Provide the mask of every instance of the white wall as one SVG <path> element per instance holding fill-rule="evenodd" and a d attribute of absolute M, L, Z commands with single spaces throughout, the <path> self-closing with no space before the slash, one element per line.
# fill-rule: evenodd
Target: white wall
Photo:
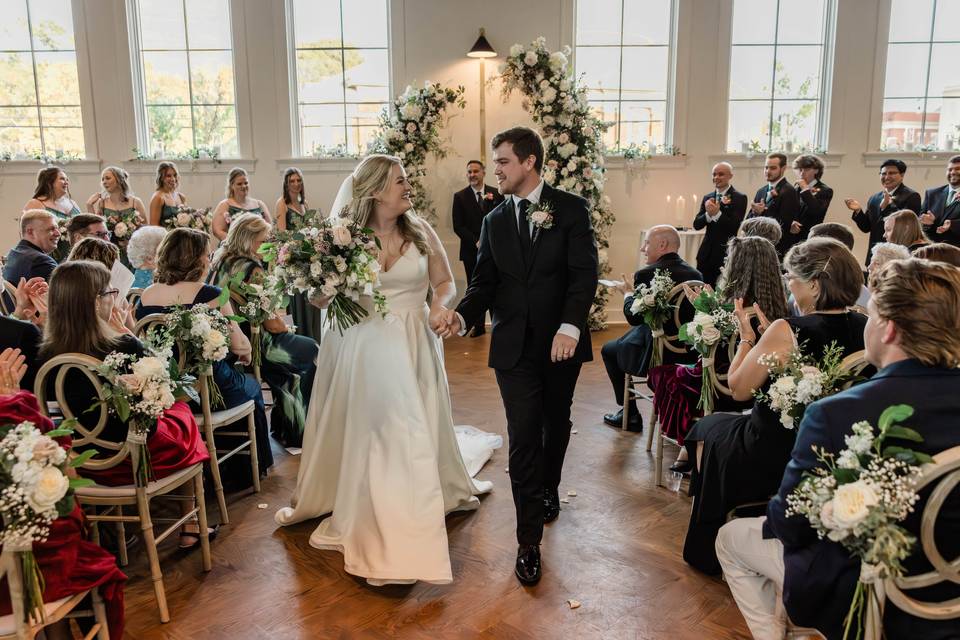
<path fill-rule="evenodd" d="M 654 158 L 643 168 L 626 169 L 622 162 L 610 161 L 607 186 L 617 217 L 609 254 L 614 273 L 634 269 L 640 231 L 658 222 L 679 223 L 674 210 L 665 211 L 666 196 L 701 194 L 710 187 L 709 168 L 722 157 L 736 165 L 735 186 L 751 194 L 762 182 L 762 158 L 723 153 L 725 139 L 728 48 L 732 0 L 679 0 L 675 141 L 686 155 L 682 158 Z M 552 48 L 571 43 L 575 0 L 392 0 L 394 94 L 409 84 L 430 80 L 466 87 L 467 108 L 452 119 L 446 131 L 450 156 L 432 165 L 427 182 L 441 216 L 441 234 L 450 255 L 456 257 L 457 240 L 450 229 L 449 210 L 453 192 L 466 184 L 462 177 L 465 161 L 479 155 L 478 62 L 464 57 L 482 25 L 498 52 L 543 34 Z M 312 203 L 328 209 L 343 176 L 352 168 L 353 161 L 290 160 L 290 130 L 283 0 L 232 0 L 242 160 L 213 167 L 206 161 L 193 168 L 181 162 L 182 188 L 193 204 L 214 205 L 222 196 L 226 171 L 235 163 L 252 171 L 253 194 L 271 204 L 278 198 L 281 170 L 292 163 L 304 169 Z M 877 170 L 882 154 L 870 153 L 877 148 L 889 0 L 839 0 L 829 148 L 825 179 L 837 192 L 827 220 L 850 222 L 841 198 L 853 196 L 862 200 L 878 189 Z M 74 198 L 81 202 L 97 189 L 101 167 L 120 162 L 131 172 L 135 191 L 145 199 L 152 193 L 153 163 L 128 162 L 136 140 L 124 0 L 73 0 L 81 81 L 85 103 L 84 120 L 90 161 L 68 164 Z M 0 169 L 0 251 L 17 241 L 16 216 L 32 193 L 38 163 L 7 162 Z M 515 124 L 530 124 L 517 95 L 502 103 L 497 82 L 487 90 L 487 135 Z M 900 154 L 911 165 L 905 182 L 917 190 L 942 183 L 946 155 Z M 866 236 L 858 233 L 858 253 L 865 253 Z M 462 291 L 462 268 L 457 261 L 453 264 Z M 488 77 L 494 74 L 497 60 L 487 63 Z M 695 210 L 691 203 L 685 224 L 691 223 Z"/>

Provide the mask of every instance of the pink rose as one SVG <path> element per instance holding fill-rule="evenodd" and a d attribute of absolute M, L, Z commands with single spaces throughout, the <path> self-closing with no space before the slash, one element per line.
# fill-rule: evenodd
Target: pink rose
<path fill-rule="evenodd" d="M 336 225 L 331 228 L 331 233 L 333 241 L 336 246 L 345 246 L 349 245 L 352 239 L 352 235 L 347 227 L 342 225 Z"/>

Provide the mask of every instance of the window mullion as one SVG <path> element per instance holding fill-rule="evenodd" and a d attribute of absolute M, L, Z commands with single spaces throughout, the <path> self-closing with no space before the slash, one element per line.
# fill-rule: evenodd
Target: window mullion
<path fill-rule="evenodd" d="M 775 101 L 777 70 L 776 72 L 779 34 L 779 20 L 780 0 L 777 0 L 774 19 L 775 20 L 774 29 L 773 52 L 772 77 L 768 130 L 768 140 L 767 151 L 773 151 L 773 117 Z"/>
<path fill-rule="evenodd" d="M 924 92 L 923 105 L 921 113 L 921 124 L 919 145 L 923 145 L 925 139 L 927 115 L 927 109 L 929 97 L 929 90 L 930 74 L 932 62 L 932 50 L 934 38 L 938 1 L 934 0 L 933 4 L 930 31 L 930 38 L 928 44 L 928 56 Z M 943 112 L 941 105 L 941 119 Z"/>
<path fill-rule="evenodd" d="M 619 33 L 618 70 L 617 103 L 617 119 L 616 140 L 617 148 L 621 148 L 622 144 L 623 101 L 622 96 L 623 72 L 623 51 L 624 47 L 623 40 L 623 36 L 625 13 L 625 0 L 621 0 L 620 25 Z"/>
<path fill-rule="evenodd" d="M 194 97 L 192 83 L 192 74 L 191 57 L 188 28 L 187 23 L 187 13 L 186 0 L 181 0 L 183 9 L 183 24 L 184 32 L 185 52 L 187 63 L 187 78 L 189 102 L 189 109 L 191 121 L 191 131 L 194 151 L 198 148 L 196 134 L 197 136 L 196 122 L 194 112 Z"/>
<path fill-rule="evenodd" d="M 40 150 L 42 155 L 46 155 L 47 151 L 46 147 L 41 106 L 41 101 L 39 93 L 39 83 L 33 35 L 31 9 L 29 0 L 25 0 L 27 16 L 28 35 L 30 42 L 30 50 L 36 101 L 36 105 L 41 149 Z"/>

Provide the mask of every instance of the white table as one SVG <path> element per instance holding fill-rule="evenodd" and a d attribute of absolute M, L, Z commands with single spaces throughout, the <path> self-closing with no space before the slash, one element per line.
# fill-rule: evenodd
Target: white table
<path fill-rule="evenodd" d="M 681 258 L 692 266 L 696 266 L 696 255 L 703 240 L 705 235 L 705 230 L 700 230 L 686 229 L 677 232 L 680 234 L 681 244 L 679 254 Z M 638 250 L 637 267 L 641 268 L 647 265 L 645 255 L 639 249 L 643 246 L 647 231 L 641 231 Z"/>

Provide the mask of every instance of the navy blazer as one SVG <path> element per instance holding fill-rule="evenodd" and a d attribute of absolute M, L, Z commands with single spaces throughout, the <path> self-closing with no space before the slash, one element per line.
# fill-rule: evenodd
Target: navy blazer
<path fill-rule="evenodd" d="M 15 286 L 19 284 L 20 278 L 30 279 L 34 277 L 40 277 L 48 281 L 52 272 L 57 266 L 57 262 L 49 255 L 45 253 L 38 247 L 25 239 L 21 239 L 9 252 L 6 259 L 6 264 L 3 270 L 3 279 Z M 5 300 L 12 305 L 13 301 L 4 291 Z"/>
<path fill-rule="evenodd" d="M 908 404 L 914 408 L 914 415 L 904 423 L 922 434 L 924 443 L 898 443 L 933 455 L 960 444 L 957 416 L 960 411 L 960 369 L 925 368 L 919 361 L 908 359 L 891 364 L 860 385 L 814 403 L 807 408 L 778 494 L 768 504 L 764 536 L 777 538 L 784 544 L 784 603 L 792 621 L 797 625 L 816 628 L 830 639 L 842 637 L 843 620 L 849 608 L 859 575 L 859 562 L 852 559 L 839 543 L 819 539 L 803 516 L 785 517 L 786 498 L 800 482 L 803 473 L 819 465 L 811 447 L 818 446 L 836 454 L 845 447 L 844 437 L 852 433 L 852 423 L 866 419 L 876 428 L 881 413 L 893 404 Z M 884 621 L 887 638 L 958 638 L 957 621 L 927 621 L 908 616 L 888 601 Z M 948 559 L 960 556 L 960 490 L 955 490 L 940 512 L 936 536 L 940 551 Z M 936 601 L 960 596 L 960 586 L 943 584 L 907 594 Z M 903 525 L 919 539 L 919 526 L 925 500 L 924 496 Z M 931 570 L 919 553 L 915 553 L 904 563 L 908 575 Z"/>
<path fill-rule="evenodd" d="M 728 192 L 718 203 L 720 207 L 720 217 L 712 222 L 708 221 L 705 205 L 707 201 L 716 197 L 716 190 L 703 196 L 699 210 L 695 217 L 693 224 L 694 229 L 698 230 L 706 228 L 705 235 L 696 256 L 697 268 L 702 274 L 704 281 L 712 285 L 717 283 L 726 254 L 728 240 L 736 235 L 747 211 L 748 197 L 730 185 Z"/>
<path fill-rule="evenodd" d="M 767 216 L 776 219 L 781 227 L 781 239 L 777 246 L 778 255 L 782 256 L 791 245 L 791 236 L 790 231 L 792 224 L 797 218 L 800 208 L 800 200 L 797 191 L 785 178 L 781 178 L 773 190 L 777 195 L 771 195 L 769 185 L 759 188 L 755 194 L 754 203 L 767 202 L 767 210 L 760 214 L 749 213 L 747 218 L 762 216 Z"/>
<path fill-rule="evenodd" d="M 894 191 L 890 204 L 884 209 L 880 208 L 884 195 L 884 191 L 877 192 L 869 198 L 866 212 L 859 210 L 852 213 L 852 219 L 861 231 L 869 233 L 869 245 L 865 263 L 869 266 L 874 245 L 883 241 L 883 229 L 884 221 L 887 217 L 900 210 L 907 209 L 919 214 L 921 210 L 921 199 L 919 193 L 902 184 Z"/>
<path fill-rule="evenodd" d="M 34 324 L 6 316 L 0 316 L 0 352 L 8 348 L 19 348 L 24 357 L 27 370 L 20 382 L 20 388 L 26 390 L 33 391 L 34 378 L 39 367 L 38 353 L 42 337 L 40 331 Z"/>
<path fill-rule="evenodd" d="M 930 240 L 934 242 L 943 242 L 960 247 L 960 202 L 946 203 L 951 186 L 946 185 L 929 189 L 925 193 L 921 209 L 918 213 L 931 212 L 935 217 L 935 223 L 928 225 L 923 225 L 923 230 Z M 938 233 L 937 230 L 947 219 L 951 220 L 951 228 L 944 233 Z"/>

